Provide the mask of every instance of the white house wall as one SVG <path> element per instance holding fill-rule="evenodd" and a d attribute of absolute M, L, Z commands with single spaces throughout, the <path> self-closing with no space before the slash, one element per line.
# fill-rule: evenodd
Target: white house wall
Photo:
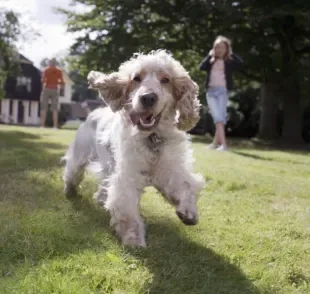
<path fill-rule="evenodd" d="M 40 122 L 40 118 L 38 115 L 38 107 L 39 105 L 37 101 L 24 101 L 24 123 L 27 124 L 34 125 L 38 125 Z M 30 114 L 29 116 L 29 108 L 31 109 Z"/>
<path fill-rule="evenodd" d="M 30 101 L 23 101 L 24 111 L 24 124 L 30 124 L 29 113 L 29 107 Z"/>
<path fill-rule="evenodd" d="M 63 103 L 64 104 L 71 104 L 72 92 L 72 87 L 73 83 L 67 74 L 63 72 L 63 77 L 65 85 L 65 92 L 63 97 L 59 97 L 59 104 Z"/>
<path fill-rule="evenodd" d="M 17 124 L 18 122 L 18 106 L 19 100 L 12 99 L 13 106 L 12 111 L 12 115 L 9 114 L 10 104 L 11 99 L 2 99 L 0 100 L 1 106 L 1 120 L 5 123 L 10 123 Z M 24 108 L 24 119 L 23 123 L 25 124 L 32 125 L 39 125 L 40 123 L 40 118 L 38 114 L 38 110 L 39 104 L 37 101 L 26 101 L 22 100 Z M 29 108 L 31 108 L 31 112 L 29 117 Z"/>
<path fill-rule="evenodd" d="M 18 102 L 20 101 L 16 100 L 13 100 L 13 104 L 12 119 L 12 123 L 16 124 L 18 121 Z"/>
<path fill-rule="evenodd" d="M 4 123 L 8 123 L 9 121 L 9 100 L 7 99 L 0 99 L 1 107 L 1 119 Z"/>
<path fill-rule="evenodd" d="M 38 116 L 38 112 L 39 102 L 35 101 L 31 101 L 31 115 L 29 119 L 30 119 L 30 124 L 32 124 L 36 125 L 40 123 L 40 117 Z"/>

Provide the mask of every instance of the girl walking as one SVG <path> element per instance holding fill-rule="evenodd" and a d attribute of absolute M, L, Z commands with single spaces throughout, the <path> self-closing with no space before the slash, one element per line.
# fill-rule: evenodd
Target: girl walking
<path fill-rule="evenodd" d="M 242 59 L 232 52 L 231 41 L 227 38 L 223 36 L 218 36 L 215 41 L 212 48 L 200 65 L 200 70 L 203 70 L 207 72 L 207 76 L 205 84 L 207 95 L 207 102 L 216 127 L 215 135 L 212 144 L 208 146 L 211 149 L 215 149 L 219 151 L 223 151 L 227 150 L 227 146 L 225 132 L 225 128 L 227 112 L 228 93 L 233 87 L 233 82 L 232 75 L 233 71 L 240 68 L 243 63 Z"/>

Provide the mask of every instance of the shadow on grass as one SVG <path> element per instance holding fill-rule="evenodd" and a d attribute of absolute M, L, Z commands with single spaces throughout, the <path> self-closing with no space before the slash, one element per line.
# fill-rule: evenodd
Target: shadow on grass
<path fill-rule="evenodd" d="M 1 170 L 2 174 L 7 173 L 13 173 L 22 171 L 26 169 L 28 170 L 35 169 L 43 169 L 54 167 L 60 164 L 60 158 L 63 154 L 66 147 L 65 145 L 57 143 L 38 141 L 43 138 L 39 135 L 38 135 L 20 131 L 9 131 L 1 132 L 0 130 L 0 151 L 1 149 L 0 162 Z"/>
<path fill-rule="evenodd" d="M 239 139 L 231 138 L 227 138 L 227 143 L 229 147 L 234 148 L 251 149 L 268 150 L 272 147 L 270 143 L 258 141 L 250 139 L 243 139 L 237 138 Z M 200 143 L 209 144 L 213 141 L 211 136 L 192 136 L 192 139 L 191 139 L 193 143 Z"/>
<path fill-rule="evenodd" d="M 15 197 L 17 211 L 13 210 L 14 215 L 10 216 L 12 222 L 20 214 L 31 217 L 32 213 L 42 213 L 38 220 L 44 216 L 44 225 L 34 222 L 28 225 L 18 223 L 10 228 L 2 236 L 2 261 L 9 265 L 17 265 L 28 259 L 35 264 L 42 259 L 51 258 L 55 256 L 67 255 L 85 250 L 104 250 L 105 246 L 95 233 L 99 230 L 106 232 L 105 237 L 115 238 L 109 227 L 109 217 L 107 213 L 95 208 L 91 201 L 82 197 L 63 199 L 61 188 L 55 188 L 50 182 L 42 180 L 35 183 L 36 187 L 44 191 L 44 196 L 39 192 L 20 198 Z M 192 241 L 182 234 L 177 226 L 167 220 L 152 217 L 146 220 L 148 227 L 148 248 L 142 250 L 126 249 L 126 252 L 143 261 L 145 265 L 153 275 L 152 283 L 145 286 L 145 292 L 152 293 L 204 293 L 260 293 L 253 284 L 237 266 L 232 264 L 226 257 L 218 254 L 212 249 Z M 25 169 L 31 168 L 44 170 L 48 167 L 59 165 L 59 155 L 63 153 L 64 146 L 60 144 L 51 144 L 38 141 L 39 136 L 21 132 L 10 132 L 0 135 L 0 148 L 8 151 L 8 156 L 0 159 L 1 171 L 9 172 L 11 165 L 14 173 L 18 168 Z M 53 216 L 53 211 L 62 211 L 58 217 Z M 17 166 L 12 166 L 12 161 L 18 157 Z M 28 180 L 22 175 L 19 180 L 23 182 Z M 51 148 L 57 152 L 50 153 L 46 148 Z M 29 210 L 22 210 L 17 207 L 25 207 Z M 7 163 L 8 166 L 3 168 L 3 163 Z M 32 201 L 31 205 L 26 203 Z M 27 232 L 27 239 L 24 237 Z"/>
<path fill-rule="evenodd" d="M 177 226 L 163 219 L 157 219 L 153 217 L 146 220 L 147 228 L 147 239 L 148 247 L 145 249 L 136 249 L 126 248 L 127 253 L 140 260 L 144 260 L 144 265 L 148 268 L 153 275 L 153 280 L 151 284 L 145 285 L 145 293 L 167 293 L 171 294 L 176 293 L 199 293 L 203 294 L 208 293 L 259 293 L 259 291 L 238 267 L 230 263 L 225 257 L 218 254 L 213 250 L 205 246 L 195 243 L 183 236 Z M 111 238 L 116 238 L 108 227 L 110 218 L 106 212 L 94 211 L 94 208 L 84 198 L 71 198 L 70 200 L 74 208 L 87 214 L 96 221 L 101 215 L 107 231 L 110 231 Z"/>
<path fill-rule="evenodd" d="M 277 161 L 273 158 L 260 156 L 255 154 L 245 153 L 247 152 L 236 151 L 232 151 L 232 153 L 245 157 L 252 159 L 258 160 L 269 161 Z"/>
<path fill-rule="evenodd" d="M 88 220 L 94 224 L 99 224 L 101 229 L 103 227 L 107 228 L 107 232 L 112 236 L 113 234 L 109 226 L 110 218 L 110 217 L 107 211 L 106 211 L 102 208 L 98 207 L 92 199 L 89 199 L 83 196 L 82 194 L 78 193 L 78 195 L 74 196 L 64 196 L 66 200 L 70 203 L 71 206 L 75 211 L 83 213 L 87 218 Z"/>
<path fill-rule="evenodd" d="M 259 293 L 259 291 L 238 267 L 232 264 L 223 256 L 218 255 L 214 250 L 191 241 L 182 235 L 178 227 L 171 223 L 163 219 L 157 219 L 153 217 L 146 220 L 147 228 L 147 239 L 148 247 L 145 249 L 138 249 L 126 248 L 127 253 L 140 260 L 144 260 L 144 265 L 148 268 L 153 275 L 153 279 L 152 283 L 145 286 L 145 293 L 199 293 L 203 294 L 208 293 Z M 117 238 L 108 227 L 110 218 L 106 212 L 95 210 L 93 206 L 86 200 L 81 197 L 69 198 L 73 208 L 84 213 L 97 222 L 98 218 L 102 217 L 102 223 L 106 227 L 105 230 L 109 232 L 111 238 Z"/>
<path fill-rule="evenodd" d="M 153 274 L 153 280 L 151 285 L 148 285 L 147 290 L 151 293 L 199 293 L 203 294 L 208 293 L 259 293 L 258 289 L 251 282 L 238 267 L 232 264 L 223 256 L 221 256 L 207 246 L 203 246 L 188 239 L 179 232 L 178 227 L 166 221 L 152 218 L 148 226 L 149 235 L 148 242 L 148 249 L 141 251 L 137 254 L 133 250 L 129 250 L 135 257 L 146 260 L 146 265 Z"/>
<path fill-rule="evenodd" d="M 228 137 L 227 142 L 228 146 L 233 149 L 237 148 L 238 149 L 244 149 L 264 151 L 281 151 L 289 153 L 300 154 L 306 154 L 310 153 L 310 144 L 304 144 L 293 146 L 282 144 L 277 141 L 265 141 L 254 138 L 250 139 L 234 138 Z M 190 138 L 193 143 L 198 143 L 209 144 L 213 141 L 211 136 L 201 136 L 195 135 Z"/>

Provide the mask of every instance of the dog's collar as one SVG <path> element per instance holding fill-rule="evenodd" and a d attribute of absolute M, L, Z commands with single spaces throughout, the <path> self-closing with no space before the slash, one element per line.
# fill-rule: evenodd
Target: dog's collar
<path fill-rule="evenodd" d="M 164 142 L 164 139 L 154 132 L 155 133 L 152 133 L 148 136 L 146 141 L 149 148 L 151 150 L 158 153 L 160 145 Z"/>

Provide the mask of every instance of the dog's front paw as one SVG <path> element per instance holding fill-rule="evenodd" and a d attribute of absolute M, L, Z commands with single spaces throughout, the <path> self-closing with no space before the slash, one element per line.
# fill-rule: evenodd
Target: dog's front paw
<path fill-rule="evenodd" d="M 99 207 L 104 207 L 105 203 L 107 199 L 107 197 L 106 193 L 103 192 L 105 191 L 99 190 L 93 194 L 93 199 L 95 200 Z"/>
<path fill-rule="evenodd" d="M 198 222 L 198 215 L 196 207 L 194 204 L 190 204 L 186 205 L 179 205 L 176 209 L 176 214 L 185 225 L 196 225 Z"/>
<path fill-rule="evenodd" d="M 75 197 L 77 194 L 77 188 L 74 186 L 70 184 L 65 184 L 64 191 L 66 197 Z"/>
<path fill-rule="evenodd" d="M 121 237 L 122 244 L 127 246 L 134 247 L 146 247 L 146 243 L 144 237 L 145 236 L 142 236 L 133 231 L 129 230 L 129 231 L 125 233 L 125 235 Z"/>
<path fill-rule="evenodd" d="M 123 245 L 134 247 L 146 247 L 145 237 L 145 233 L 144 224 L 139 221 L 126 221 L 114 222 L 112 218 L 111 223 L 112 227 L 114 227 L 116 233 L 120 239 Z"/>

